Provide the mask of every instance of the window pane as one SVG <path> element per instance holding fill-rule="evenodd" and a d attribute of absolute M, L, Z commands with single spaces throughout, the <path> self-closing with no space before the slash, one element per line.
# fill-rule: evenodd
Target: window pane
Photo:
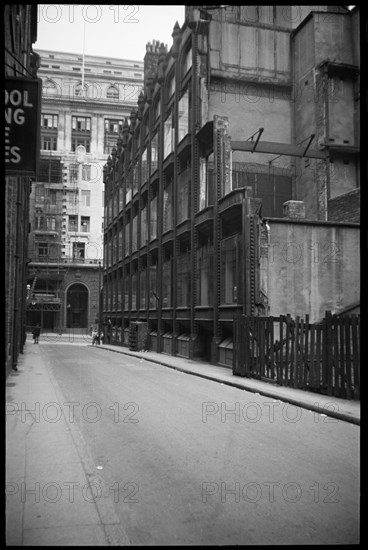
<path fill-rule="evenodd" d="M 165 308 L 172 307 L 172 301 L 171 297 L 172 293 L 172 259 L 163 262 L 163 285 L 162 283 L 163 289 L 163 299 L 162 306 Z"/>
<path fill-rule="evenodd" d="M 186 55 L 184 63 L 184 74 L 186 74 L 192 65 L 192 49 L 190 49 Z"/>
<path fill-rule="evenodd" d="M 145 149 L 142 154 L 141 161 L 141 178 L 142 184 L 146 182 L 148 178 L 148 171 L 147 154 L 147 150 Z"/>
<path fill-rule="evenodd" d="M 240 263 L 241 260 L 238 251 L 239 236 L 234 236 L 226 239 L 221 242 L 221 303 L 226 304 L 234 304 L 242 301 L 241 275 L 242 271 Z"/>
<path fill-rule="evenodd" d="M 81 231 L 84 232 L 89 232 L 90 230 L 90 217 L 85 216 L 81 216 Z"/>
<path fill-rule="evenodd" d="M 137 297 L 137 273 L 134 273 L 131 278 L 132 290 L 132 295 L 131 293 L 132 299 L 132 305 L 131 307 L 133 310 L 136 309 Z"/>
<path fill-rule="evenodd" d="M 198 305 L 208 306 L 212 304 L 214 295 L 213 290 L 213 279 L 214 275 L 213 264 L 213 247 L 212 244 L 199 248 L 197 251 L 197 293 Z"/>
<path fill-rule="evenodd" d="M 148 239 L 147 217 L 147 207 L 144 207 L 141 211 L 141 246 L 145 245 L 147 243 Z"/>
<path fill-rule="evenodd" d="M 137 236 L 138 220 L 138 216 L 135 216 L 132 220 L 132 252 L 136 251 L 138 247 Z"/>
<path fill-rule="evenodd" d="M 157 196 L 152 199 L 151 203 L 151 207 L 150 228 L 150 238 L 151 240 L 156 238 L 157 236 Z"/>
<path fill-rule="evenodd" d="M 172 229 L 173 225 L 173 183 L 171 179 L 166 186 L 164 190 L 163 199 L 163 230 L 164 232 Z"/>
<path fill-rule="evenodd" d="M 140 308 L 145 308 L 146 306 L 146 281 L 147 273 L 146 269 L 142 269 L 140 273 Z"/>
<path fill-rule="evenodd" d="M 188 132 L 189 128 L 189 93 L 187 90 L 186 92 L 179 102 L 178 111 L 178 127 L 179 137 L 178 135 L 179 143 L 183 139 Z"/>
<path fill-rule="evenodd" d="M 180 307 L 188 307 L 190 304 L 190 298 L 191 294 L 190 287 L 190 254 L 189 253 L 178 256 L 177 263 L 177 305 Z"/>
<path fill-rule="evenodd" d="M 68 227 L 68 231 L 73 232 L 77 231 L 77 216 L 75 215 L 69 215 Z"/>
<path fill-rule="evenodd" d="M 82 205 L 85 206 L 89 207 L 90 205 L 90 199 L 91 191 L 87 190 L 82 190 L 81 193 Z"/>
<path fill-rule="evenodd" d="M 179 174 L 178 178 L 177 211 L 178 219 L 178 223 L 179 223 L 189 218 L 189 196 L 190 170 L 191 168 L 189 162 L 185 169 Z"/>
<path fill-rule="evenodd" d="M 153 265 L 149 267 L 150 271 L 150 308 L 157 309 L 158 305 L 157 300 L 157 265 Z"/>
<path fill-rule="evenodd" d="M 152 173 L 156 170 L 157 166 L 158 156 L 158 137 L 157 132 L 153 137 L 151 143 L 151 173 Z"/>

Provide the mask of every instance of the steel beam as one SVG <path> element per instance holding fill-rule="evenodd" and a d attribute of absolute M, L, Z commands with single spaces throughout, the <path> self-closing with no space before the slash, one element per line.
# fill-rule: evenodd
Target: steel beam
<path fill-rule="evenodd" d="M 257 145 L 256 153 L 265 153 L 278 155 L 285 155 L 290 156 L 312 158 L 326 160 L 326 151 L 315 149 L 307 149 L 304 147 L 283 143 L 262 141 L 260 140 Z M 253 152 L 254 147 L 254 143 L 250 141 L 231 141 L 231 147 L 233 151 Z"/>

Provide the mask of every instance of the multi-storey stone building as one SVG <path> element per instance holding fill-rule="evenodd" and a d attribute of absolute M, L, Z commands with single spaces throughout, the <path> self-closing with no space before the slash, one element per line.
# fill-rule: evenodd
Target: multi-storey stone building
<path fill-rule="evenodd" d="M 26 291 L 27 277 L 26 270 L 28 235 L 29 197 L 31 186 L 31 177 L 15 169 L 20 156 L 14 156 L 13 172 L 9 174 L 8 169 L 11 165 L 11 154 L 9 140 L 10 128 L 12 121 L 7 119 L 7 113 L 11 119 L 12 113 L 18 109 L 20 116 L 24 116 L 24 112 L 20 107 L 17 97 L 8 102 L 5 95 L 6 120 L 5 137 L 5 164 L 6 168 L 5 183 L 5 320 L 4 342 L 6 361 L 6 375 L 13 369 L 17 369 L 19 354 L 23 352 L 24 339 L 25 335 L 24 328 L 26 305 Z M 37 5 L 7 5 L 4 8 L 5 80 L 8 92 L 8 82 L 20 79 L 23 86 L 27 87 L 27 82 L 33 84 L 37 78 L 38 57 L 32 49 L 32 45 L 37 41 Z M 38 112 L 36 103 L 33 107 L 33 112 Z M 20 123 L 24 122 L 19 118 Z"/>
<path fill-rule="evenodd" d="M 103 253 L 103 207 L 104 201 L 103 166 L 117 138 L 119 129 L 130 116 L 131 110 L 136 103 L 143 79 L 143 63 L 129 60 L 38 50 L 41 60 L 39 76 L 42 80 L 41 148 L 39 175 L 32 187 L 30 202 L 30 217 L 28 287 L 27 324 L 31 326 L 40 323 L 44 331 L 85 331 L 99 319 L 99 289 L 101 285 L 101 268 Z"/>
<path fill-rule="evenodd" d="M 359 301 L 359 11 L 331 6 L 224 6 L 220 8 L 187 7 L 184 25 L 175 24 L 171 51 L 156 42 L 148 43 L 144 63 L 144 88 L 139 97 L 135 116 L 126 121 L 105 167 L 105 203 L 103 311 L 107 341 L 118 345 L 143 346 L 161 352 L 232 365 L 233 318 L 238 312 L 253 315 L 308 314 L 313 323 L 328 309 L 334 311 Z M 336 203 L 347 203 L 342 217 Z"/>

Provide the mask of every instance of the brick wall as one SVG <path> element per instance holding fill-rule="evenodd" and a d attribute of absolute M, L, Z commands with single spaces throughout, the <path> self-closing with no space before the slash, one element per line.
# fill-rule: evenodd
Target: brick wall
<path fill-rule="evenodd" d="M 360 188 L 328 200 L 328 221 L 349 222 L 360 223 Z"/>

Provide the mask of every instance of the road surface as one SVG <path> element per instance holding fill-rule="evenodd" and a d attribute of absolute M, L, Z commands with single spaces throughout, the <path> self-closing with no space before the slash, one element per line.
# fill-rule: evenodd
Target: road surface
<path fill-rule="evenodd" d="M 42 343 L 42 353 L 46 356 L 52 377 L 56 380 L 69 422 L 81 434 L 84 450 L 96 466 L 97 475 L 91 488 L 92 497 L 110 499 L 132 545 L 346 544 L 359 542 L 359 426 L 265 397 L 122 354 L 84 345 Z M 42 416 L 51 421 L 53 412 L 50 406 Z"/>

